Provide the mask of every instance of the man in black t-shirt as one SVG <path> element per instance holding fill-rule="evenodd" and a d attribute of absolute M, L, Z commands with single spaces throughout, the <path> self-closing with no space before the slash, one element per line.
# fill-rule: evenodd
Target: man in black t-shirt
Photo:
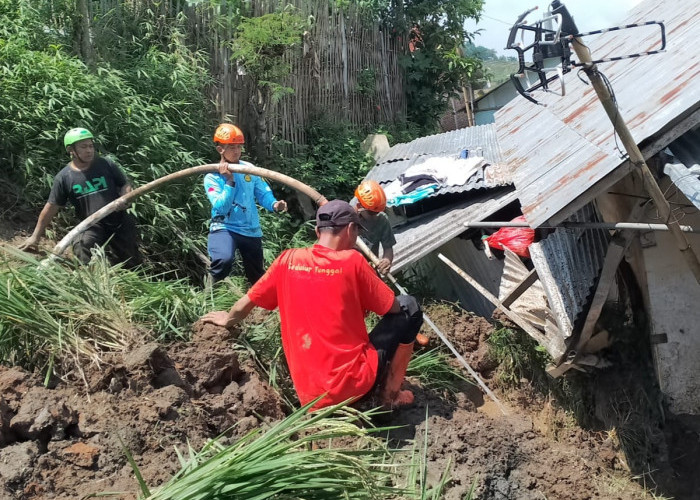
<path fill-rule="evenodd" d="M 67 132 L 64 139 L 64 144 L 72 160 L 55 177 L 49 198 L 40 215 L 33 233 L 21 246 L 22 249 L 36 248 L 48 225 L 57 212 L 70 200 L 79 218 L 84 219 L 111 202 L 129 192 L 131 188 L 125 175 L 114 162 L 106 158 L 96 157 L 92 134 L 87 129 L 75 128 Z M 79 236 L 73 246 L 73 254 L 84 263 L 90 262 L 92 248 L 109 242 L 110 258 L 112 262 L 124 262 L 127 267 L 133 267 L 141 262 L 134 218 L 125 212 L 125 208 L 111 214 L 87 229 Z"/>

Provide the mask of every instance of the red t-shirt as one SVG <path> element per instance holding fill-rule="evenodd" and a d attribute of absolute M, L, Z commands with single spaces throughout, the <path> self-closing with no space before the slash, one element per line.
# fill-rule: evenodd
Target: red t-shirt
<path fill-rule="evenodd" d="M 376 378 L 378 363 L 377 352 L 370 342 L 363 317 L 367 310 L 383 315 L 388 312 L 394 302 L 394 293 L 375 273 L 360 253 L 354 250 L 337 251 L 317 244 L 310 248 L 286 250 L 277 258 L 266 273 L 246 294 L 255 305 L 271 310 L 279 305 L 283 347 L 293 382 L 301 404 L 306 404 L 322 394 L 327 394 L 313 407 L 316 409 L 345 401 L 350 398 L 365 395 L 372 387 Z"/>

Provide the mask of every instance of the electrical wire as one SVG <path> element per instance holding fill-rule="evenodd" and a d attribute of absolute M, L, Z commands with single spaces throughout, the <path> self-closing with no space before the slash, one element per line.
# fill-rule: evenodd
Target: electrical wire
<path fill-rule="evenodd" d="M 613 120 L 614 134 L 614 139 L 616 148 L 620 154 L 620 159 L 628 159 L 629 155 L 625 152 L 622 151 L 618 143 L 618 137 L 616 129 L 620 116 L 618 104 L 614 90 L 609 80 L 605 74 L 600 71 L 596 67 L 594 70 L 601 78 L 611 96 L 611 99 L 614 105 L 615 109 L 615 115 Z"/>
<path fill-rule="evenodd" d="M 482 14 L 481 17 L 495 21 L 499 22 L 508 26 L 512 26 L 514 24 L 511 22 L 506 22 L 496 18 L 486 15 Z"/>

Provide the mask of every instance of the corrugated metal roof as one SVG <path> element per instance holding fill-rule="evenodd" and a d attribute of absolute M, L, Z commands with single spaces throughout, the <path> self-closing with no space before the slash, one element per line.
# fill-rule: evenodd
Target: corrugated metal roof
<path fill-rule="evenodd" d="M 496 136 L 496 132 L 493 124 L 471 127 L 420 138 L 413 141 L 393 146 L 377 163 L 365 178 L 375 180 L 381 184 L 385 185 L 397 178 L 409 168 L 432 158 L 457 158 L 464 149 L 474 152 L 478 151 L 489 165 L 469 178 L 466 184 L 459 186 L 444 186 L 432 193 L 431 198 L 443 194 L 464 192 L 476 189 L 499 187 L 510 183 L 510 174 L 500 165 L 501 155 Z"/>
<path fill-rule="evenodd" d="M 540 93 L 538 97 L 547 107 L 538 106 L 522 98 L 516 98 L 496 114 L 497 134 L 504 161 L 513 172 L 513 179 L 524 214 L 531 225 L 536 228 L 548 221 L 562 221 L 575 209 L 568 206 L 590 188 L 598 192 L 607 187 L 615 179 L 605 178 L 623 163 L 616 147 L 612 124 L 605 113 L 591 85 L 584 84 L 573 72 L 566 75 L 566 96 Z M 609 78 L 616 95 L 620 111 L 637 143 L 649 138 L 675 123 L 690 110 L 700 108 L 700 52 L 696 47 L 700 34 L 700 2 L 680 2 L 676 0 L 646 0 L 634 9 L 623 24 L 654 20 L 664 20 L 667 31 L 666 53 L 600 64 L 598 69 Z M 658 49 L 658 27 L 647 27 L 611 32 L 584 40 L 590 46 L 594 59 Z"/>
<path fill-rule="evenodd" d="M 471 151 L 481 146 L 483 152 L 482 156 L 490 163 L 500 163 L 502 160 L 494 124 L 470 127 L 419 138 L 408 143 L 398 144 L 392 147 L 376 164 L 380 165 L 399 160 L 404 160 L 426 155 L 437 156 L 443 156 L 456 155 L 465 148 Z"/>
<path fill-rule="evenodd" d="M 694 205 L 700 209 L 700 130 L 694 130 L 688 132 L 669 145 L 670 150 L 681 163 L 672 163 L 665 165 L 664 171 Z"/>
<path fill-rule="evenodd" d="M 441 210 L 433 211 L 403 226 L 394 228 L 394 232 L 397 243 L 393 248 L 395 257 L 392 267 L 392 271 L 397 271 L 409 264 L 416 261 L 465 231 L 464 222 L 471 221 L 480 221 L 516 200 L 515 192 L 510 189 L 502 189 L 496 192 L 492 191 L 476 196 L 469 200 Z"/>
<path fill-rule="evenodd" d="M 609 244 L 610 236 L 608 231 L 602 230 L 559 228 L 540 242 L 531 244 L 529 248 L 533 263 L 547 295 L 549 306 L 555 317 L 563 339 L 570 337 L 579 315 L 587 309 L 591 293 L 602 268 Z M 566 220 L 573 222 L 594 222 L 600 220 L 591 203 Z"/>

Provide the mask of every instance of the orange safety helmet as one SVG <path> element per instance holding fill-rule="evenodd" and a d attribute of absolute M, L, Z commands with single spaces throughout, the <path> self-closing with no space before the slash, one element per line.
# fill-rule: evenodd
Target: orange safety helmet
<path fill-rule="evenodd" d="M 245 140 L 242 132 L 239 128 L 232 124 L 224 123 L 218 126 L 214 134 L 213 141 L 220 144 L 244 144 Z"/>
<path fill-rule="evenodd" d="M 375 212 L 382 212 L 386 207 L 386 196 L 383 189 L 378 182 L 371 180 L 364 180 L 359 185 L 355 191 L 355 196 L 363 208 Z"/>

